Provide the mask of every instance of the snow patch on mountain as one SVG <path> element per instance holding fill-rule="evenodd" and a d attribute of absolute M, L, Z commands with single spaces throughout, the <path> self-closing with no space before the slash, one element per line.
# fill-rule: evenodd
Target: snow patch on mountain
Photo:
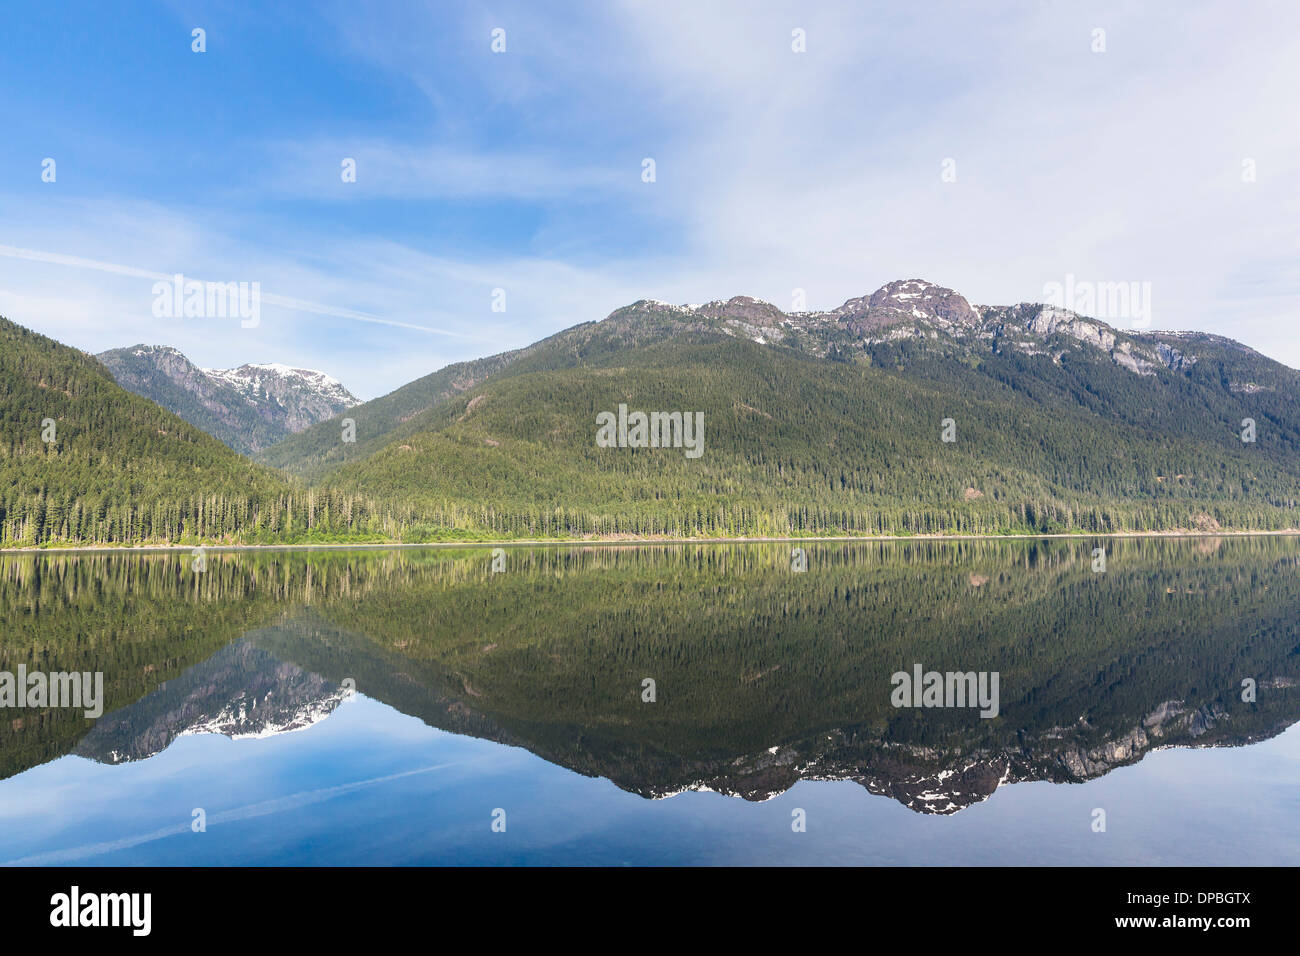
<path fill-rule="evenodd" d="M 294 367 L 279 363 L 251 363 L 232 369 L 201 369 L 204 373 L 214 380 L 228 384 L 250 399 L 265 391 L 273 396 L 287 387 L 313 394 L 330 404 L 349 408 L 360 404 L 360 400 L 353 395 L 336 379 L 323 372 Z"/>

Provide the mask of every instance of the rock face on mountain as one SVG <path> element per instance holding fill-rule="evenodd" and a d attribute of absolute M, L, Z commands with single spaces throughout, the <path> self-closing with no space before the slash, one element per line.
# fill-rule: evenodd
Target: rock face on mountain
<path fill-rule="evenodd" d="M 231 370 L 201 369 L 177 350 L 169 347 L 140 345 L 104 352 L 97 356 L 121 386 L 159 404 L 242 453 L 252 453 L 359 403 L 336 379 L 321 372 L 275 364 L 248 364 Z"/>
<path fill-rule="evenodd" d="M 359 400 L 334 378 L 319 371 L 292 367 L 277 363 L 244 364 L 230 370 L 204 369 L 204 373 L 212 379 L 230 385 L 254 406 L 277 408 L 282 414 L 282 421 L 289 432 L 296 432 L 358 404 Z"/>
<path fill-rule="evenodd" d="M 1099 320 L 1048 304 L 1024 303 L 1012 306 L 974 306 L 958 292 L 921 279 L 893 280 L 871 294 L 853 298 L 831 311 L 786 313 L 771 304 L 745 296 L 700 305 L 674 306 L 654 300 L 643 300 L 611 314 L 606 322 L 620 323 L 658 311 L 701 332 L 710 327 L 763 344 L 783 342 L 820 356 L 845 356 L 883 344 L 919 339 L 969 355 L 983 348 L 996 352 L 1011 350 L 1027 355 L 1051 355 L 1058 364 L 1064 351 L 1058 345 L 1084 345 L 1107 355 L 1118 365 L 1138 375 L 1151 375 L 1158 366 L 1181 372 L 1197 361 L 1186 349 L 1198 339 L 1219 346 L 1230 343 L 1250 355 L 1250 350 L 1224 339 L 1187 333 L 1141 333 L 1120 331 Z"/>
<path fill-rule="evenodd" d="M 919 279 L 893 281 L 870 295 L 849 300 L 831 313 L 842 327 L 866 334 L 904 323 L 918 322 L 953 331 L 973 330 L 980 321 L 980 316 L 964 297 L 953 291 Z"/>
<path fill-rule="evenodd" d="M 787 317 L 782 311 L 772 304 L 746 296 L 736 296 L 725 302 L 714 302 L 694 307 L 693 311 L 703 316 L 720 319 L 730 319 L 759 328 L 775 328 Z"/>

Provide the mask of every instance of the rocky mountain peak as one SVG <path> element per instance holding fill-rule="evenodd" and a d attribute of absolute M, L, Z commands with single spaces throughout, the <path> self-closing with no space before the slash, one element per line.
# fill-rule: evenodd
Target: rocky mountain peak
<path fill-rule="evenodd" d="M 952 290 L 921 279 L 908 279 L 889 282 L 870 295 L 851 299 L 832 312 L 841 325 L 859 332 L 868 332 L 902 323 L 925 322 L 948 330 L 956 326 L 972 328 L 979 323 L 979 315 L 964 296 Z"/>
<path fill-rule="evenodd" d="M 904 340 L 928 341 L 952 354 L 1012 350 L 1030 356 L 1048 356 L 1058 365 L 1067 350 L 1082 346 L 1107 355 L 1115 363 L 1139 376 L 1155 375 L 1160 368 L 1186 372 L 1199 358 L 1186 347 L 1205 342 L 1249 352 L 1238 343 L 1190 333 L 1122 331 L 1101 320 L 1050 304 L 1024 302 L 1013 306 L 974 305 L 957 291 L 920 278 L 892 280 L 870 294 L 852 298 L 831 311 L 785 312 L 768 302 L 744 295 L 697 305 L 675 305 L 646 299 L 611 314 L 627 321 L 652 316 L 672 319 L 672 330 L 717 331 L 765 345 L 783 343 L 820 355 L 842 356 Z M 1246 392 L 1259 386 L 1245 381 L 1239 385 Z"/>
<path fill-rule="evenodd" d="M 703 317 L 722 319 L 733 319 L 750 326 L 761 328 L 772 328 L 780 325 L 787 316 L 784 312 L 770 303 L 748 296 L 738 295 L 724 302 L 718 301 L 696 307 L 695 312 Z"/>
<path fill-rule="evenodd" d="M 250 400 L 255 400 L 258 395 L 269 395 L 283 406 L 306 403 L 331 408 L 329 416 L 345 408 L 356 406 L 360 402 L 336 379 L 323 372 L 275 363 L 248 363 L 233 369 L 203 369 L 204 373 L 215 380 L 228 384 Z M 303 425 L 290 421 L 290 428 L 295 431 L 313 422 L 308 421 Z"/>

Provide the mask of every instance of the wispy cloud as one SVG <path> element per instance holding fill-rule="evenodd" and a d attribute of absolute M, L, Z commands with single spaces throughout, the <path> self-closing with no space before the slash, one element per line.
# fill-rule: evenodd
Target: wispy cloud
<path fill-rule="evenodd" d="M 422 199 L 506 199 L 528 201 L 585 201 L 631 190 L 632 177 L 606 166 L 593 163 L 575 164 L 570 157 L 524 152 L 511 153 L 376 141 L 335 139 L 306 143 L 273 144 L 267 152 L 278 165 L 268 174 L 266 187 L 294 197 L 349 201 L 377 198 Z M 344 182 L 342 174 L 344 159 L 353 161 L 356 181 Z"/>
<path fill-rule="evenodd" d="M 70 255 L 0 245 L 0 256 L 99 271 L 125 276 L 168 282 L 172 280 L 175 275 Z M 260 297 L 263 304 L 296 311 L 336 317 L 436 334 L 465 337 L 459 333 L 387 319 L 353 310 L 343 309 L 270 293 L 263 292 Z M 202 281 L 227 281 L 223 280 L 205 280 L 189 275 L 187 279 Z"/>

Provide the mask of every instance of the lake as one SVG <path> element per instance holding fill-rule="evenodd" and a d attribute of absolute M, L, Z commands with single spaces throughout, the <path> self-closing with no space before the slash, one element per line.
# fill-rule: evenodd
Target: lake
<path fill-rule="evenodd" d="M 102 674 L 102 717 L 71 707 L 0 708 L 0 863 L 89 865 L 610 864 L 1300 864 L 1300 538 L 1257 538 L 821 542 L 699 545 L 241 551 L 110 553 L 0 555 L 0 672 Z"/>

